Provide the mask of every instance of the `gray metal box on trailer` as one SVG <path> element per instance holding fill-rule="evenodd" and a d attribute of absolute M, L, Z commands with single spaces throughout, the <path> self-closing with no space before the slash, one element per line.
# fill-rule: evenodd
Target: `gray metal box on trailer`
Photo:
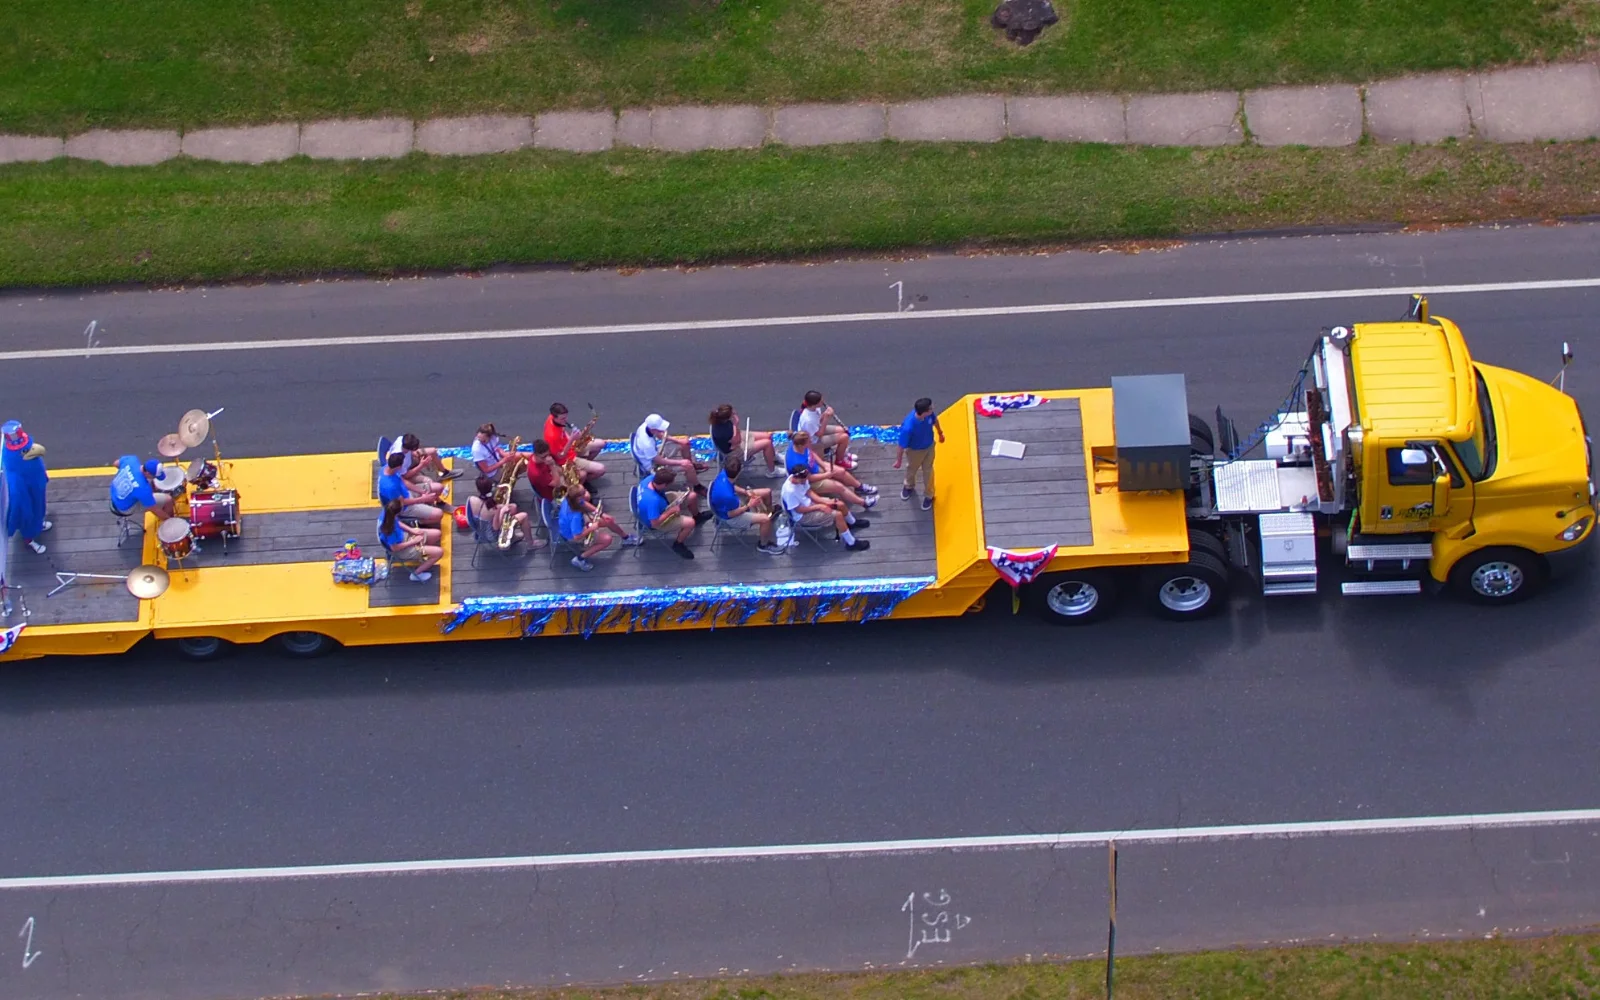
<path fill-rule="evenodd" d="M 1114 376 L 1112 382 L 1119 491 L 1185 490 L 1188 482 L 1191 437 L 1185 380 L 1182 374 Z"/>

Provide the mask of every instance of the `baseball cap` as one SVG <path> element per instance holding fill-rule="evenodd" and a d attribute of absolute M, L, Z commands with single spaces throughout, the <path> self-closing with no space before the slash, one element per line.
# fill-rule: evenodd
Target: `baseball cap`
<path fill-rule="evenodd" d="M 158 459 L 152 459 L 145 462 L 143 468 L 146 474 L 152 477 L 159 476 L 161 464 Z"/>
<path fill-rule="evenodd" d="M 650 431 L 665 432 L 669 429 L 670 423 L 659 414 L 653 413 L 648 416 L 644 422 L 646 429 Z"/>

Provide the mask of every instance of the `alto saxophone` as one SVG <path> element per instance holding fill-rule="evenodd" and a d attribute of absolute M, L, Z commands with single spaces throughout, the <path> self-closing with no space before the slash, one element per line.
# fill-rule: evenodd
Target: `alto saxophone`
<path fill-rule="evenodd" d="M 576 545 L 586 545 L 600 526 L 600 522 L 604 516 L 603 511 L 603 501 L 595 500 L 593 512 L 586 516 L 585 529 L 577 538 L 573 540 Z"/>
<path fill-rule="evenodd" d="M 593 440 L 593 429 L 598 419 L 598 414 L 590 405 L 591 418 L 578 434 L 570 439 L 567 446 L 568 458 L 566 462 L 557 464 L 558 474 L 561 482 L 552 488 L 553 499 L 557 504 L 574 488 L 582 483 L 581 473 L 575 461 Z"/>
<path fill-rule="evenodd" d="M 565 465 L 557 465 L 560 482 L 552 487 L 552 495 L 554 502 L 559 503 L 570 493 L 582 485 L 582 475 L 575 461 L 569 459 Z"/>

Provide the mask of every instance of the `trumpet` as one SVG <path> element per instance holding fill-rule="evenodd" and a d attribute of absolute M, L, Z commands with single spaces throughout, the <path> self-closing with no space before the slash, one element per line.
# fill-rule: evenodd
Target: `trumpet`
<path fill-rule="evenodd" d="M 601 521 L 604 517 L 603 506 L 603 501 L 596 501 L 593 505 L 593 511 L 586 515 L 584 531 L 574 540 L 574 544 L 581 546 L 587 544 L 599 527 Z"/>

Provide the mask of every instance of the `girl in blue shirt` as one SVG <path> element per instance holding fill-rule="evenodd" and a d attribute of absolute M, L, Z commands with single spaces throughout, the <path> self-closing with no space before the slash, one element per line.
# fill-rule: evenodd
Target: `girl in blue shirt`
<path fill-rule="evenodd" d="M 382 516 L 378 522 L 378 537 L 392 557 L 404 559 L 419 556 L 423 560 L 409 573 L 412 582 L 424 582 L 432 578 L 430 570 L 440 562 L 443 555 L 440 530 L 436 528 L 418 528 L 401 521 L 400 516 L 404 506 L 402 500 L 394 499 L 384 504 Z"/>

